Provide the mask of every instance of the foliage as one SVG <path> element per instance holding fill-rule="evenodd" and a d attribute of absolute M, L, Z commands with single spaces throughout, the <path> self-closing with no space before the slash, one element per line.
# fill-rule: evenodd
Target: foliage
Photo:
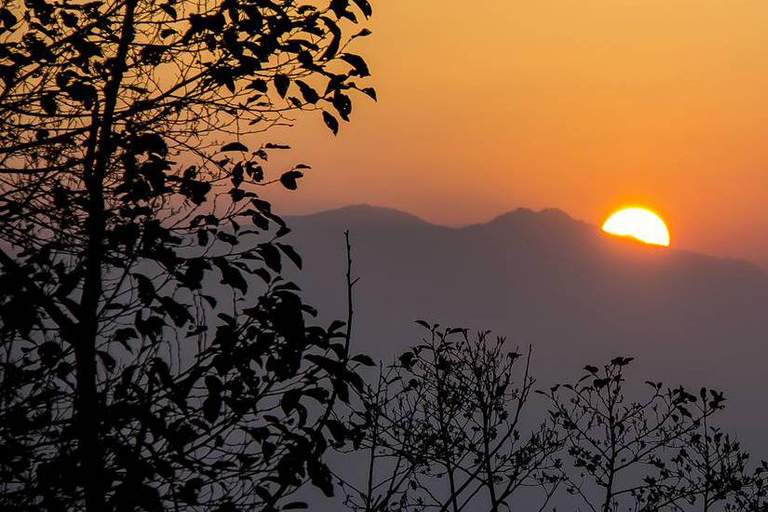
<path fill-rule="evenodd" d="M 0 284 L 0 508 L 7 510 L 185 510 L 287 509 L 302 506 L 287 499 L 307 480 L 329 495 L 333 486 L 323 456 L 329 443 L 344 442 L 344 430 L 330 420 L 335 403 L 361 382 L 349 360 L 349 334 L 338 321 L 325 329 L 307 322 L 313 310 L 302 302 L 297 286 L 280 278 L 285 260 L 301 266 L 300 255 L 281 239 L 290 230 L 254 190 L 274 183 L 294 190 L 307 167 L 302 164 L 275 175 L 266 166 L 269 154 L 286 146 L 265 143 L 251 152 L 244 137 L 290 121 L 290 111 L 320 112 L 324 123 L 335 133 L 352 112 L 351 91 L 376 96 L 358 81 L 370 74 L 364 60 L 346 50 L 350 38 L 348 30 L 372 12 L 367 0 L 331 0 L 329 4 L 298 5 L 292 0 L 167 1 L 125 0 L 85 2 L 36 0 L 3 4 L 0 13 Z"/>

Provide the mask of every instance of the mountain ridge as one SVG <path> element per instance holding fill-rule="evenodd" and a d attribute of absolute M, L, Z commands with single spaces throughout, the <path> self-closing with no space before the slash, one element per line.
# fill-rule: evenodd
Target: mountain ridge
<path fill-rule="evenodd" d="M 574 217 L 564 210 L 554 207 L 546 207 L 539 210 L 526 207 L 519 207 L 497 215 L 486 221 L 464 224 L 456 226 L 439 224 L 424 219 L 415 214 L 391 207 L 359 203 L 319 211 L 307 214 L 284 216 L 290 225 L 294 220 L 301 223 L 320 221 L 328 223 L 337 223 L 341 221 L 352 221 L 352 225 L 371 221 L 380 224 L 392 224 L 406 225 L 411 221 L 414 227 L 428 228 L 451 231 L 466 231 L 511 225 L 519 227 L 532 225 L 537 228 L 537 222 L 546 222 L 550 225 L 569 226 L 573 228 L 591 232 L 600 239 L 606 240 L 610 243 L 622 243 L 641 248 L 647 251 L 662 251 L 720 261 L 724 263 L 751 268 L 768 278 L 768 270 L 756 262 L 745 258 L 709 254 L 676 247 L 658 247 L 646 244 L 630 236 L 607 235 L 596 225 Z"/>

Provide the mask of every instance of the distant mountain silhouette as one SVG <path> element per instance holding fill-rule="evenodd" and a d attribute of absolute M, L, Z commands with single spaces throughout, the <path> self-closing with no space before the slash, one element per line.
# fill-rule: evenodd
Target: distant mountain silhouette
<path fill-rule="evenodd" d="M 343 317 L 345 309 L 343 230 L 349 229 L 353 246 L 354 273 L 362 278 L 355 288 L 355 349 L 380 357 L 389 358 L 417 341 L 424 331 L 413 322 L 419 319 L 506 335 L 513 345 L 534 346 L 534 371 L 542 385 L 577 377 L 586 363 L 601 363 L 618 354 L 637 357 L 636 376 L 671 383 L 724 388 L 729 399 L 728 425 L 755 445 L 768 424 L 766 359 L 768 355 L 768 276 L 751 263 L 650 246 L 604 234 L 597 227 L 574 219 L 560 210 L 514 210 L 487 223 L 458 228 L 438 226 L 397 210 L 367 206 L 353 206 L 290 219 L 295 243 L 305 259 L 304 272 L 297 278 L 310 299 L 329 318 Z"/>

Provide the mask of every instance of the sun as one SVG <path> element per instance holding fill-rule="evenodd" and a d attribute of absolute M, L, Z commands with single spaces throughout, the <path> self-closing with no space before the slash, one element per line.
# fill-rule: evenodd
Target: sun
<path fill-rule="evenodd" d="M 668 229 L 663 220 L 656 213 L 644 208 L 633 207 L 623 209 L 611 215 L 602 227 L 603 231 L 614 235 L 631 237 L 651 245 L 666 246 L 670 246 L 670 237 Z"/>

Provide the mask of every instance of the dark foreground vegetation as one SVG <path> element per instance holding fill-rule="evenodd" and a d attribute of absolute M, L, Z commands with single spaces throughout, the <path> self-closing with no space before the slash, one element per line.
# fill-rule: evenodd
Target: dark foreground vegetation
<path fill-rule="evenodd" d="M 658 382 L 628 382 L 625 376 L 632 358 L 618 357 L 601 367 L 587 366 L 578 381 L 539 391 L 530 372 L 531 353 L 507 349 L 505 340 L 482 333 L 472 337 L 462 329 L 442 329 L 424 324 L 429 335 L 392 365 L 381 366 L 377 377 L 361 394 L 363 407 L 355 413 L 363 436 L 356 449 L 366 449 L 366 478 L 342 482 L 348 508 L 358 511 L 399 510 L 487 510 L 698 511 L 766 510 L 766 464 L 752 464 L 737 440 L 717 427 L 717 416 L 724 408 L 725 397 L 717 391 L 703 388 L 693 393 L 681 387 L 667 387 Z"/>
<path fill-rule="evenodd" d="M 618 358 L 603 368 L 590 368 L 579 382 L 540 392 L 528 370 L 529 355 L 507 350 L 500 340 L 429 326 L 426 339 L 392 365 L 380 366 L 351 350 L 353 272 L 347 273 L 348 318 L 319 326 L 296 285 L 283 278 L 285 265 L 301 266 L 301 256 L 283 239 L 290 229 L 257 192 L 269 184 L 294 190 L 307 165 L 276 171 L 267 166 L 270 153 L 288 148 L 272 143 L 249 147 L 267 129 L 314 115 L 335 134 L 352 113 L 353 99 L 377 94 L 364 84 L 369 72 L 365 60 L 347 49 L 352 40 L 370 33 L 356 25 L 372 14 L 368 0 L 338 0 L 300 4 L 291 0 L 107 1 L 3 2 L 0 15 L 0 509 L 65 511 L 289 510 L 306 508 L 307 487 L 339 497 L 350 510 L 502 510 L 522 495 L 550 508 L 562 491 L 590 510 L 764 510 L 764 477 L 732 438 L 718 430 L 712 420 L 725 401 L 716 391 L 689 392 L 649 382 L 649 392 L 632 401 L 625 396 L 623 373 L 629 359 Z M 331 454 L 369 463 L 363 475 L 329 465 Z M 550 412 L 537 420 L 527 411 L 534 393 L 542 393 Z"/>

